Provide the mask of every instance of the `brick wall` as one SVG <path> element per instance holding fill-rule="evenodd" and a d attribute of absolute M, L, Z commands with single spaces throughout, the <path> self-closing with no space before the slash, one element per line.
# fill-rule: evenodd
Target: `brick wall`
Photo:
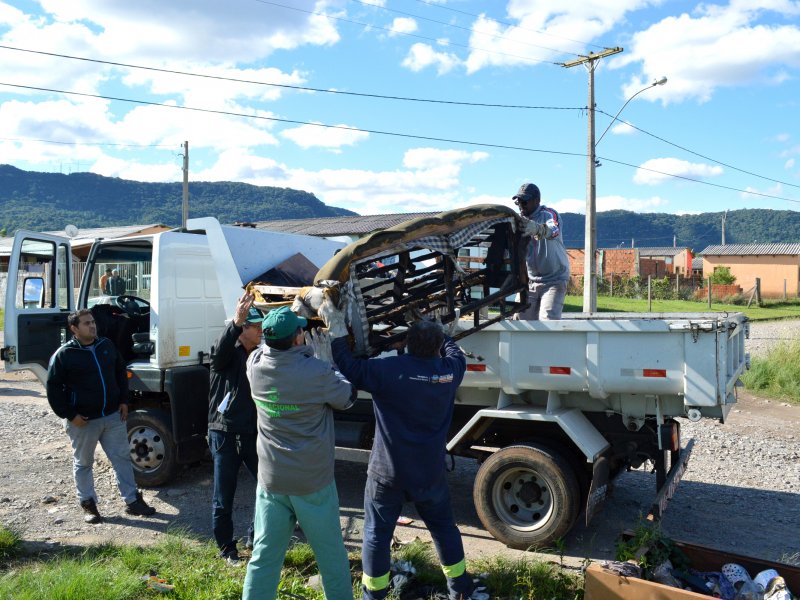
<path fill-rule="evenodd" d="M 638 253 L 635 249 L 607 249 L 603 250 L 603 275 L 608 276 L 613 273 L 616 276 L 632 277 L 638 274 L 638 267 L 637 263 Z"/>
<path fill-rule="evenodd" d="M 712 299 L 722 299 L 741 294 L 743 293 L 743 289 L 741 286 L 734 284 L 728 285 L 716 284 L 712 284 L 711 289 L 712 295 Z M 698 300 L 702 300 L 708 297 L 708 287 L 698 289 L 695 293 L 695 298 Z"/>

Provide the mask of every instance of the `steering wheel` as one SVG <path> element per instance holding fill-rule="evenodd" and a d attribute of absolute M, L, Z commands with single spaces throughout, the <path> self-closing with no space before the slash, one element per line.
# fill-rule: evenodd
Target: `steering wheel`
<path fill-rule="evenodd" d="M 149 313 L 150 305 L 148 301 L 142 298 L 131 295 L 124 294 L 113 298 L 112 304 L 130 316 L 141 316 Z"/>

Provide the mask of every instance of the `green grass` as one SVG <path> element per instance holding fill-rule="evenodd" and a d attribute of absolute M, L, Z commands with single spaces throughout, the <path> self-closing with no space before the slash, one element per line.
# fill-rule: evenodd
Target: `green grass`
<path fill-rule="evenodd" d="M 778 345 L 768 352 L 765 357 L 754 358 L 751 363 L 751 369 L 742 376 L 742 381 L 748 389 L 759 394 L 800 404 L 800 341 L 794 341 Z"/>
<path fill-rule="evenodd" d="M 760 308 L 754 304 L 749 308 L 744 305 L 740 305 L 712 302 L 710 310 L 707 303 L 687 300 L 652 300 L 652 312 L 663 313 L 716 312 L 741 312 L 745 314 L 752 320 L 776 319 L 781 318 L 800 318 L 800 300 L 790 301 L 766 300 Z M 597 300 L 598 312 L 648 312 L 648 304 L 647 299 L 635 299 L 598 295 Z M 575 295 L 568 295 L 565 301 L 564 312 L 582 312 L 583 297 Z"/>
<path fill-rule="evenodd" d="M 103 600 L 142 600 L 156 597 L 205 600 L 240 599 L 246 568 L 232 567 L 219 560 L 213 541 L 203 542 L 181 532 L 170 534 L 157 545 L 146 547 L 122 546 L 108 544 L 78 549 L 64 549 L 53 553 L 25 556 L 21 548 L 20 536 L 13 530 L 0 526 L 0 598 L 13 598 L 21 600 L 83 600 L 87 598 Z M 571 600 L 581 600 L 583 596 L 582 576 L 563 570 L 554 564 L 522 559 L 496 557 L 469 562 L 472 574 L 485 573 L 492 599 L 512 599 L 556 598 Z M 278 594 L 279 598 L 299 597 L 308 600 L 323 600 L 323 593 L 306 587 L 306 582 L 317 570 L 312 551 L 307 544 L 293 544 L 287 553 Z M 416 582 L 435 586 L 440 590 L 445 590 L 445 579 L 430 545 L 418 541 L 403 547 L 394 554 L 394 559 L 411 561 L 417 570 Z M 148 590 L 142 578 L 152 572 L 176 587 L 173 592 L 161 594 Z M 351 567 L 356 598 L 360 597 L 360 558 L 351 555 Z"/>

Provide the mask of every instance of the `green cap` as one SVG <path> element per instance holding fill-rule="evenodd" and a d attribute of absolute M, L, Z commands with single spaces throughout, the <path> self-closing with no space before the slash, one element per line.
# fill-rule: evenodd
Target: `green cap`
<path fill-rule="evenodd" d="M 264 317 L 261 311 L 254 307 L 250 307 L 248 311 L 247 318 L 246 316 L 245 322 L 250 323 L 262 323 Z"/>
<path fill-rule="evenodd" d="M 271 310 L 263 320 L 262 327 L 266 339 L 271 340 L 276 340 L 285 338 L 295 333 L 298 327 L 305 327 L 307 323 L 306 319 L 297 315 L 286 305 L 277 309 Z"/>

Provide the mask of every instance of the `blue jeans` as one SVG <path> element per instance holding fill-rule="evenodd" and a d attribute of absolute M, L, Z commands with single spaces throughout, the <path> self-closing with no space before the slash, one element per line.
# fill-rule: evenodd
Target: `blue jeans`
<path fill-rule="evenodd" d="M 369 476 L 365 487 L 364 504 L 365 516 L 362 547 L 363 579 L 363 599 L 379 600 L 388 596 L 390 575 L 390 546 L 398 518 L 406 501 L 412 502 L 432 536 L 439 559 L 447 579 L 450 598 L 468 598 L 475 586 L 466 570 L 464 551 L 460 533 L 455 524 L 446 477 L 443 471 L 438 483 L 426 489 L 408 490 L 386 486 Z"/>
<path fill-rule="evenodd" d="M 87 421 L 85 425 L 79 427 L 64 418 L 64 428 L 71 441 L 73 452 L 73 472 L 79 503 L 90 499 L 97 500 L 93 478 L 93 466 L 96 447 L 99 442 L 114 469 L 120 495 L 127 504 L 136 500 L 137 491 L 132 465 L 126 425 L 120 418 L 119 412 Z"/>
<path fill-rule="evenodd" d="M 208 430 L 209 447 L 213 458 L 214 468 L 214 483 L 212 503 L 212 527 L 215 540 L 222 554 L 236 549 L 236 542 L 233 536 L 234 525 L 232 519 L 234 500 L 240 466 L 242 462 L 257 482 L 258 460 L 256 449 L 256 434 L 238 434 L 217 430 Z M 253 525 L 251 524 L 248 531 L 248 538 L 253 539 Z"/>
<path fill-rule="evenodd" d="M 334 481 L 318 491 L 304 496 L 275 494 L 265 491 L 259 483 L 257 487 L 255 518 L 255 536 L 253 554 L 247 567 L 242 600 L 275 600 L 285 555 L 296 524 L 298 521 L 313 551 L 318 565 L 326 600 L 353 600 L 353 594 L 349 563 L 340 526 L 338 495 Z"/>

